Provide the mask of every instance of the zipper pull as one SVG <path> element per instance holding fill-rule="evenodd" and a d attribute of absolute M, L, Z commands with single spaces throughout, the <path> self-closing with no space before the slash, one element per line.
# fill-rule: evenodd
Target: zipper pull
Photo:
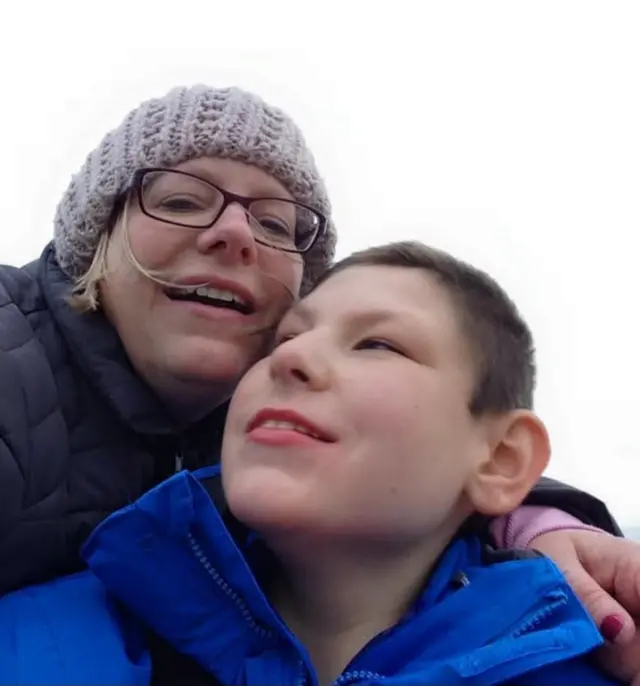
<path fill-rule="evenodd" d="M 175 453 L 174 468 L 175 473 L 181 472 L 183 469 L 184 458 L 182 452 Z"/>

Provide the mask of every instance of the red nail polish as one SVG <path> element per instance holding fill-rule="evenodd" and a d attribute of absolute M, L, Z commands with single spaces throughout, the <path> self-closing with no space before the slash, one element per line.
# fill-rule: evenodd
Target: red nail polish
<path fill-rule="evenodd" d="M 600 627 L 600 631 L 604 639 L 609 642 L 613 643 L 624 627 L 624 621 L 620 616 L 613 614 L 607 616 L 603 621 Z"/>

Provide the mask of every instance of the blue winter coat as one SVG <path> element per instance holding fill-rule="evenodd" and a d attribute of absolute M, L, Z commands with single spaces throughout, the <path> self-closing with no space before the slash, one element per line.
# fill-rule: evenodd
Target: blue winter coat
<path fill-rule="evenodd" d="M 140 625 L 131 619 L 129 611 L 228 686 L 314 685 L 318 682 L 306 651 L 273 610 L 259 586 L 252 570 L 269 560 L 259 540 L 243 535 L 233 538 L 196 473 L 181 472 L 99 525 L 83 552 L 92 571 L 5 597 L 0 602 L 0 682 L 16 684 L 150 684 L 151 668 Z M 413 608 L 398 625 L 377 637 L 354 658 L 336 684 L 434 685 L 453 684 L 590 685 L 614 683 L 592 666 L 588 654 L 602 643 L 599 632 L 555 565 L 543 556 L 505 561 L 503 555 L 488 554 L 474 537 L 455 540 L 447 550 Z M 126 616 L 109 600 L 96 577 L 127 610 Z"/>

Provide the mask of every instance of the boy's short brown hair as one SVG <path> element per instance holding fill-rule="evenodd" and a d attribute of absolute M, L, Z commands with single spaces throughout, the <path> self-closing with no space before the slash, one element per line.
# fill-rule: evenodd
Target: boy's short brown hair
<path fill-rule="evenodd" d="M 434 275 L 450 294 L 460 316 L 462 328 L 467 337 L 477 365 L 477 383 L 468 407 L 473 414 L 498 413 L 516 409 L 532 409 L 536 373 L 534 347 L 531 332 L 511 299 L 492 277 L 478 269 L 442 251 L 437 250 L 419 242 L 396 242 L 359 251 L 338 262 L 324 274 L 318 285 L 334 274 L 354 266 L 384 266 L 420 269 Z"/>

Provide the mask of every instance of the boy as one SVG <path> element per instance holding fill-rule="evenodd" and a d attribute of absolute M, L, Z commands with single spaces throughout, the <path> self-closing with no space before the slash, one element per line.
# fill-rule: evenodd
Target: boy
<path fill-rule="evenodd" d="M 292 308 L 278 329 L 273 353 L 250 370 L 236 391 L 229 412 L 222 452 L 222 481 L 230 512 L 219 514 L 206 489 L 219 477 L 215 469 L 180 473 L 106 521 L 95 531 L 83 552 L 90 568 L 128 614 L 113 609 L 114 624 L 125 628 L 120 652 L 113 645 L 113 626 L 100 639 L 110 682 L 148 683 L 149 662 L 136 616 L 186 658 L 176 678 L 185 683 L 240 685 L 419 684 L 611 684 L 588 661 L 587 655 L 602 643 L 599 632 L 554 565 L 542 557 L 491 552 L 473 534 L 474 518 L 506 514 L 519 504 L 547 465 L 550 447 L 544 426 L 531 410 L 535 371 L 531 334 L 507 295 L 488 276 L 444 254 L 415 243 L 399 243 L 358 252 L 335 266 L 315 290 Z M 95 578 L 81 575 L 78 583 L 95 584 Z M 95 636 L 87 640 L 95 657 Z"/>
<path fill-rule="evenodd" d="M 474 515 L 504 515 L 520 503 L 547 465 L 550 444 L 543 424 L 532 411 L 535 369 L 531 334 L 511 301 L 491 278 L 445 254 L 412 242 L 363 250 L 338 264 L 312 293 L 293 307 L 277 330 L 274 353 L 254 367 L 241 382 L 230 407 L 222 453 L 222 480 L 230 512 L 227 529 L 206 492 L 207 479 L 183 472 L 105 522 L 89 542 L 84 553 L 91 568 L 111 592 L 159 634 L 225 684 L 495 684 L 610 684 L 584 656 L 602 643 L 598 631 L 553 564 L 542 557 L 509 558 L 484 549 L 471 531 Z"/>

